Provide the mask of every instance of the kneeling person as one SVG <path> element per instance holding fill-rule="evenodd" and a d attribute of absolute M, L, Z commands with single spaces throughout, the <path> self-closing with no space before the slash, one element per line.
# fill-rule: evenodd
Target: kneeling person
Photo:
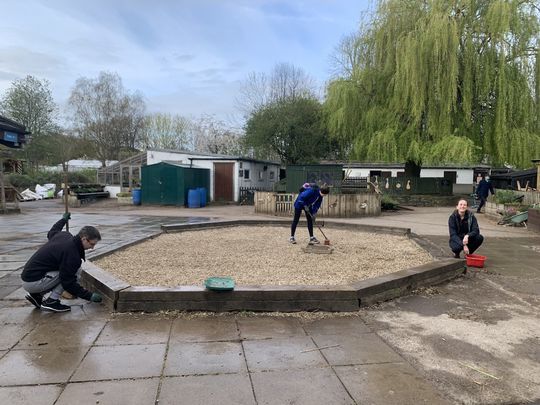
<path fill-rule="evenodd" d="M 58 312 L 65 312 L 70 310 L 71 306 L 63 305 L 60 301 L 60 297 L 64 290 L 75 296 L 94 302 L 101 302 L 102 298 L 99 294 L 88 291 L 79 284 L 81 262 L 85 259 L 85 250 L 92 249 L 102 238 L 96 227 L 84 226 L 75 237 L 70 233 L 62 230 L 65 225 L 70 218 L 70 213 L 65 213 L 63 218 L 53 225 L 47 235 L 48 242 L 39 249 L 29 260 L 26 264 L 21 275 L 24 290 L 29 293 L 25 298 L 38 308 Z M 42 296 L 51 290 L 51 294 L 44 300 Z"/>
<path fill-rule="evenodd" d="M 455 210 L 450 216 L 448 222 L 450 238 L 449 244 L 455 258 L 459 258 L 462 250 L 465 255 L 471 254 L 479 248 L 483 242 L 483 237 L 480 232 L 477 220 L 471 211 L 468 210 L 468 204 L 466 200 L 462 199 L 458 203 Z"/>

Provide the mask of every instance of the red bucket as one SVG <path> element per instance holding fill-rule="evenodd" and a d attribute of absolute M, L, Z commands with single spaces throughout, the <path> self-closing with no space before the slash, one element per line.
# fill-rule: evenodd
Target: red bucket
<path fill-rule="evenodd" d="M 473 254 L 468 254 L 470 255 L 466 255 L 466 265 L 472 267 L 482 268 L 484 267 L 484 263 L 487 257 L 485 256 Z"/>

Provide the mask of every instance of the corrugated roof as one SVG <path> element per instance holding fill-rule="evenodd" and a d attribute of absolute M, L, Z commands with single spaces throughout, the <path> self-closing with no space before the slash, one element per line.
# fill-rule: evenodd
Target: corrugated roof
<path fill-rule="evenodd" d="M 281 164 L 278 162 L 270 161 L 255 159 L 247 157 L 232 155 L 214 154 L 202 152 L 196 152 L 184 150 L 165 149 L 151 148 L 146 151 L 150 151 L 170 153 L 180 153 L 190 155 L 190 159 L 195 160 L 235 160 L 252 162 L 259 163 L 277 165 Z"/>

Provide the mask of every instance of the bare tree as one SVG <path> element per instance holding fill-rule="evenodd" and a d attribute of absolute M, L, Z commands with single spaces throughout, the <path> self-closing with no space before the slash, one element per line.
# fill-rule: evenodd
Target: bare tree
<path fill-rule="evenodd" d="M 143 136 L 141 136 L 140 145 L 143 149 L 153 148 L 164 149 L 188 149 L 189 133 L 191 122 L 186 118 L 179 115 L 175 115 L 160 113 L 145 116 Z"/>
<path fill-rule="evenodd" d="M 138 142 L 142 132 L 144 121 L 145 104 L 142 95 L 138 93 L 130 94 L 124 87 L 118 74 L 114 73 L 101 72 L 97 79 L 80 78 L 76 82 L 69 99 L 69 105 L 72 111 L 72 119 L 78 133 L 84 138 L 94 142 L 96 149 L 96 156 L 104 165 L 106 160 L 120 158 L 123 149 L 133 149 Z"/>
<path fill-rule="evenodd" d="M 338 45 L 330 57 L 331 61 L 331 67 L 333 75 L 337 77 L 352 78 L 354 72 L 362 63 L 361 57 L 362 55 L 361 48 L 363 44 L 358 33 L 353 33 L 343 37 Z"/>
<path fill-rule="evenodd" d="M 199 120 L 192 122 L 191 129 L 191 149 L 196 152 L 203 152 L 216 154 L 239 155 L 243 154 L 242 135 L 238 130 L 226 126 L 224 122 L 217 120 L 212 116 L 203 115 Z"/>
<path fill-rule="evenodd" d="M 305 98 L 317 98 L 316 81 L 301 69 L 287 63 L 281 63 L 274 66 L 273 70 L 269 75 L 264 73 L 250 73 L 247 78 L 242 84 L 240 91 L 240 95 L 236 101 L 238 107 L 244 114 L 248 115 L 266 105 L 273 103 L 292 99 Z"/>

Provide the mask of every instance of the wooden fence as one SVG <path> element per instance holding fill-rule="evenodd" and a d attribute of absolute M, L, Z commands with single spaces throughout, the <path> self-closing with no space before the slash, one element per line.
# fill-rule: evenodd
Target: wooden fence
<path fill-rule="evenodd" d="M 378 216 L 381 212 L 381 195 L 373 193 L 361 193 L 357 194 L 331 194 L 325 197 L 318 213 L 318 217 L 349 217 Z M 280 216 L 289 216 L 293 214 L 294 210 L 293 204 L 299 194 L 295 193 L 280 193 L 256 191 L 254 200 L 255 212 L 265 214 Z"/>

